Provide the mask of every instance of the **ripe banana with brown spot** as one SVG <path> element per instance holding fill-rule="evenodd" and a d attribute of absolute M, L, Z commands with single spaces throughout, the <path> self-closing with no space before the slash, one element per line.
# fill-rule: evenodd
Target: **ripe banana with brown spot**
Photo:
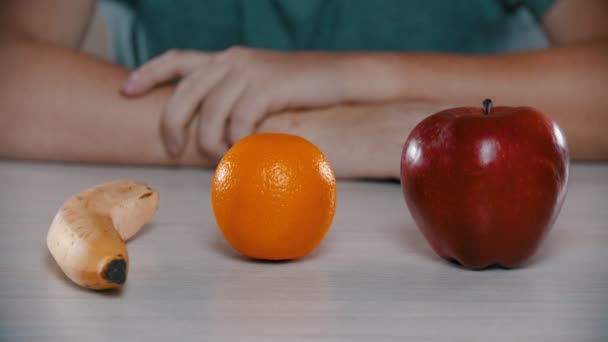
<path fill-rule="evenodd" d="M 67 277 L 80 286 L 96 290 L 118 288 L 125 282 L 128 270 L 128 257 L 125 242 L 135 235 L 152 217 L 158 208 L 159 194 L 144 183 L 125 180 L 119 180 L 98 185 L 82 192 L 68 199 L 59 210 L 51 224 L 47 237 L 47 245 L 51 254 Z"/>

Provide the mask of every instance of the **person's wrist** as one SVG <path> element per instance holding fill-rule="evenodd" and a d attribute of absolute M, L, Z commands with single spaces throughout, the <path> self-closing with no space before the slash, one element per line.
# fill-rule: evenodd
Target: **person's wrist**
<path fill-rule="evenodd" d="M 296 130 L 295 113 L 287 111 L 289 112 L 284 112 L 273 114 L 264 118 L 259 124 L 256 129 L 256 133 L 270 132 L 281 133 L 296 134 Z"/>
<path fill-rule="evenodd" d="M 332 66 L 335 77 L 334 87 L 336 88 L 340 103 L 351 102 L 355 102 L 362 99 L 363 94 L 361 87 L 365 73 L 358 70 L 361 64 L 360 57 L 355 53 L 344 53 L 337 56 Z"/>
<path fill-rule="evenodd" d="M 401 100 L 409 97 L 403 75 L 403 61 L 395 55 L 386 53 L 371 52 L 369 53 L 344 53 L 339 60 L 338 69 L 340 76 L 340 85 L 343 102 L 372 102 L 395 101 Z"/>

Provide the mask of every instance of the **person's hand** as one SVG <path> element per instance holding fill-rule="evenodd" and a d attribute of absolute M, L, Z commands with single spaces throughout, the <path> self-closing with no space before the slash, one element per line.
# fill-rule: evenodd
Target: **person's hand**
<path fill-rule="evenodd" d="M 327 156 L 337 176 L 341 178 L 359 178 L 398 179 L 401 154 L 406 138 L 417 123 L 426 117 L 451 106 L 428 103 L 385 103 L 383 104 L 349 105 L 278 113 L 267 117 L 259 125 L 258 132 L 275 132 L 299 135 L 309 140 L 319 147 Z"/>
<path fill-rule="evenodd" d="M 326 53 L 285 53 L 236 47 L 217 53 L 206 53 L 191 51 L 170 51 L 133 71 L 122 89 L 124 95 L 135 96 L 144 94 L 156 86 L 174 80 L 179 80 L 175 92 L 168 102 L 160 123 L 168 151 L 173 155 L 181 154 L 186 141 L 186 128 L 197 113 L 198 126 L 196 139 L 201 150 L 211 156 L 220 158 L 230 145 L 255 131 L 257 125 L 267 114 L 291 108 L 323 106 L 341 102 L 344 98 L 340 64 L 338 55 Z"/>

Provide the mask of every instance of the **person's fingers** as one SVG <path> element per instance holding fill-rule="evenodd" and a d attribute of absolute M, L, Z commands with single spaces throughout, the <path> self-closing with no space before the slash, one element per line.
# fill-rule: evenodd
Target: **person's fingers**
<path fill-rule="evenodd" d="M 197 52 L 178 50 L 171 50 L 155 58 L 132 72 L 122 87 L 122 92 L 126 95 L 142 95 L 157 85 L 178 78 L 184 77 L 188 74 L 194 71 L 194 69 L 203 65 L 208 58 L 206 54 Z"/>
<path fill-rule="evenodd" d="M 178 85 L 175 92 L 169 100 L 161 119 L 161 130 L 163 134 L 163 138 L 168 151 L 172 155 L 178 155 L 183 150 L 185 142 L 185 130 L 193 116 L 197 108 L 206 96 L 209 91 L 223 78 L 226 73 L 226 69 L 220 67 L 207 70 L 200 68 L 182 80 Z"/>
<path fill-rule="evenodd" d="M 241 139 L 255 132 L 256 126 L 259 122 L 269 111 L 269 101 L 268 97 L 253 91 L 252 88 L 248 88 L 237 101 L 233 108 L 230 120 L 228 131 L 229 140 L 232 145 Z"/>
<path fill-rule="evenodd" d="M 230 73 L 209 92 L 203 103 L 200 115 L 198 135 L 199 148 L 206 154 L 219 159 L 228 150 L 227 138 L 225 135 L 227 131 L 226 127 L 228 118 L 235 103 L 247 85 L 246 81 L 236 73 Z"/>

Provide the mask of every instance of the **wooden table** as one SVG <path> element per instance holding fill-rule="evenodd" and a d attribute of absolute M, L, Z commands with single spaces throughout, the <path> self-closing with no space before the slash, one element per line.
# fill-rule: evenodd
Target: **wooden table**
<path fill-rule="evenodd" d="M 479 272 L 462 270 L 437 258 L 417 230 L 406 209 L 398 183 L 368 182 L 339 182 L 338 211 L 327 239 L 312 255 L 299 261 L 280 263 L 253 262 L 240 257 L 225 243 L 214 222 L 209 194 L 212 171 L 195 169 L 133 168 L 67 165 L 0 161 L 0 341 L 132 341 L 138 339 L 166 341 L 444 341 L 608 341 L 608 164 L 577 164 L 572 167 L 568 198 L 556 226 L 528 267 L 510 271 L 494 269 Z M 45 237 L 52 217 L 67 197 L 94 184 L 117 178 L 130 178 L 146 181 L 161 193 L 161 206 L 152 223 L 128 245 L 131 264 L 127 285 L 119 292 L 92 292 L 75 287 L 64 277 L 47 251 Z"/>

